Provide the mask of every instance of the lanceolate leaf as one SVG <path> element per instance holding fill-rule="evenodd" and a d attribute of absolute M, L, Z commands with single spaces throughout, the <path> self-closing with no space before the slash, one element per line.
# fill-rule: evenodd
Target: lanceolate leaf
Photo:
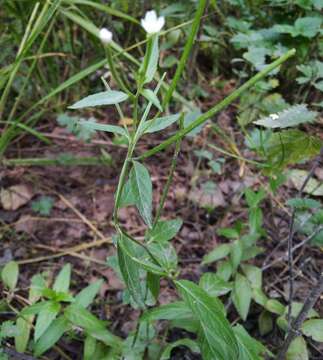
<path fill-rule="evenodd" d="M 234 287 L 232 293 L 232 299 L 235 306 L 239 314 L 243 320 L 246 320 L 249 311 L 250 301 L 251 303 L 252 292 L 250 284 L 246 277 L 238 273 L 235 278 Z"/>
<path fill-rule="evenodd" d="M 230 283 L 224 280 L 214 273 L 204 273 L 200 280 L 200 286 L 211 296 L 218 296 L 226 294 L 231 291 L 233 286 L 232 283 Z"/>
<path fill-rule="evenodd" d="M 144 89 L 142 92 L 142 95 L 150 102 L 156 107 L 159 109 L 157 110 L 163 111 L 161 104 L 157 96 L 152 90 L 148 89 Z"/>
<path fill-rule="evenodd" d="M 223 314 L 223 304 L 216 298 L 210 297 L 206 292 L 197 285 L 187 280 L 181 280 L 175 282 L 177 288 L 185 302 L 190 308 L 196 317 L 200 322 L 205 337 L 215 359 L 234 360 L 238 359 L 239 353 L 238 345 L 234 334 L 228 321 Z"/>
<path fill-rule="evenodd" d="M 160 221 L 159 221 L 153 229 L 148 231 L 147 236 L 147 240 L 150 242 L 165 242 L 170 240 L 177 234 L 181 227 L 183 222 L 180 218 L 172 220 Z"/>
<path fill-rule="evenodd" d="M 135 198 L 135 203 L 143 219 L 150 228 L 152 224 L 152 185 L 150 176 L 148 171 L 145 166 L 138 162 L 134 160 L 133 166 L 130 172 L 129 177 L 132 192 Z"/>
<path fill-rule="evenodd" d="M 2 270 L 1 275 L 2 282 L 12 291 L 15 289 L 18 280 L 19 270 L 18 264 L 14 261 L 11 261 L 6 264 Z"/>
<path fill-rule="evenodd" d="M 156 72 L 158 64 L 159 54 L 158 40 L 159 40 L 158 34 L 156 34 L 148 41 L 152 42 L 149 45 L 149 52 L 150 50 L 149 58 L 146 71 L 145 76 L 144 84 L 148 83 L 152 81 Z"/>
<path fill-rule="evenodd" d="M 71 266 L 70 264 L 66 264 L 59 273 L 56 278 L 53 286 L 53 290 L 57 292 L 68 292 L 70 284 L 71 270 Z"/>
<path fill-rule="evenodd" d="M 128 98 L 128 95 L 120 91 L 108 90 L 109 91 L 100 92 L 86 97 L 69 107 L 71 109 L 78 109 L 82 108 L 99 106 L 116 104 L 120 103 L 124 101 Z"/>
<path fill-rule="evenodd" d="M 177 320 L 186 319 L 192 316 L 192 312 L 188 306 L 182 301 L 178 301 L 171 303 L 157 307 L 153 309 L 146 311 L 143 315 L 142 320 L 147 320 L 151 321 L 156 320 Z"/>
<path fill-rule="evenodd" d="M 306 106 L 307 105 L 301 104 L 303 105 L 296 105 L 291 107 L 276 114 L 272 114 L 269 116 L 261 119 L 254 122 L 255 124 L 260 125 L 267 128 L 283 128 L 296 126 L 303 123 L 313 122 L 317 116 L 317 112 L 309 111 Z"/>
<path fill-rule="evenodd" d="M 35 329 L 34 338 L 36 342 L 39 339 L 41 335 L 45 333 L 45 332 L 52 322 L 56 317 L 59 312 L 60 308 L 60 303 L 48 302 L 48 306 L 39 312 L 37 318 L 35 326 Z"/>
<path fill-rule="evenodd" d="M 76 304 L 81 306 L 85 308 L 89 306 L 92 302 L 99 291 L 103 283 L 102 279 L 97 281 L 91 284 L 82 290 L 75 296 L 75 300 L 74 304 Z"/>
<path fill-rule="evenodd" d="M 41 355 L 53 346 L 69 328 L 70 326 L 68 321 L 65 317 L 61 316 L 60 316 L 52 322 L 45 332 L 43 334 L 35 344 L 34 349 L 34 353 L 37 357 Z"/>
<path fill-rule="evenodd" d="M 163 117 L 161 117 L 151 120 L 147 121 L 144 125 L 144 133 L 152 133 L 160 131 L 166 128 L 177 121 L 178 120 L 180 116 L 179 114 L 174 114 L 176 115 L 171 115 Z"/>
<path fill-rule="evenodd" d="M 122 274 L 123 279 L 133 299 L 137 305 L 141 308 L 145 308 L 144 301 L 144 295 L 142 292 L 142 288 L 141 286 L 139 270 L 140 270 L 139 265 L 123 250 L 124 246 L 128 247 L 129 251 L 136 252 L 132 245 L 130 241 L 124 236 L 118 238 L 118 259 L 120 270 Z M 123 245 L 122 247 L 121 241 Z"/>
<path fill-rule="evenodd" d="M 230 244 L 222 244 L 218 246 L 209 253 L 203 257 L 202 264 L 205 265 L 214 262 L 223 258 L 230 254 L 231 246 Z"/>

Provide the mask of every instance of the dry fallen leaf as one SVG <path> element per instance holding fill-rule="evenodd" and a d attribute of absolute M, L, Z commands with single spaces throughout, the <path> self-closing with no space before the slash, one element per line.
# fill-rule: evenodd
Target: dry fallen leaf
<path fill-rule="evenodd" d="M 16 185 L 10 187 L 6 189 L 1 189 L 0 196 L 0 202 L 2 206 L 5 210 L 16 210 L 22 206 L 29 202 L 29 201 L 33 196 L 33 194 L 31 190 L 28 186 L 24 185 Z"/>

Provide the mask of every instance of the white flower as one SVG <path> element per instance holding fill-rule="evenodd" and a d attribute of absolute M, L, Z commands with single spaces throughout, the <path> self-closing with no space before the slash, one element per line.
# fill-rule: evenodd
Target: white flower
<path fill-rule="evenodd" d="M 155 10 L 150 11 L 146 12 L 145 17 L 144 19 L 141 19 L 141 24 L 145 31 L 149 34 L 153 34 L 159 32 L 163 27 L 165 23 L 165 17 L 161 16 L 157 18 L 157 15 Z"/>
<path fill-rule="evenodd" d="M 113 35 L 112 32 L 105 28 L 103 28 L 99 31 L 99 35 L 100 39 L 101 40 L 103 44 L 107 44 L 111 42 L 112 40 Z"/>
<path fill-rule="evenodd" d="M 269 116 L 274 120 L 276 120 L 280 117 L 276 114 L 271 114 Z"/>

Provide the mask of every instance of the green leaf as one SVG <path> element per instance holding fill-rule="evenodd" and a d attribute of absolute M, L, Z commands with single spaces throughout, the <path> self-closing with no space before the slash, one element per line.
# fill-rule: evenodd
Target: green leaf
<path fill-rule="evenodd" d="M 49 216 L 51 212 L 54 202 L 53 198 L 47 196 L 43 196 L 37 201 L 32 202 L 32 210 L 44 216 Z"/>
<path fill-rule="evenodd" d="M 130 184 L 130 179 L 128 179 L 123 188 L 120 199 L 120 207 L 126 207 L 135 204 L 136 200 L 134 193 L 132 191 L 131 182 Z"/>
<path fill-rule="evenodd" d="M 187 338 L 183 338 L 176 341 L 167 345 L 163 351 L 161 355 L 160 360 L 167 360 L 171 359 L 171 353 L 173 349 L 179 346 L 185 346 L 189 348 L 193 353 L 200 353 L 200 351 L 199 347 L 195 341 L 191 339 Z"/>
<path fill-rule="evenodd" d="M 273 299 L 269 299 L 264 305 L 265 309 L 267 309 L 269 312 L 274 313 L 280 315 L 281 315 L 284 313 L 285 309 L 284 305 L 283 305 L 277 300 Z"/>
<path fill-rule="evenodd" d="M 147 45 L 147 49 L 149 45 L 149 57 L 146 71 L 145 76 L 144 84 L 151 82 L 153 79 L 157 69 L 159 56 L 159 49 L 158 44 L 159 38 L 158 34 L 154 34 L 148 41 L 151 43 Z"/>
<path fill-rule="evenodd" d="M 238 358 L 239 348 L 235 336 L 228 321 L 224 316 L 222 303 L 216 298 L 210 297 L 205 291 L 195 284 L 186 280 L 174 281 L 181 296 L 200 322 L 204 334 L 207 342 L 213 354 L 214 358 L 218 359 L 235 360 Z"/>
<path fill-rule="evenodd" d="M 210 296 L 215 296 L 215 297 L 227 294 L 229 292 L 232 290 L 232 283 L 225 281 L 216 274 L 212 273 L 204 273 L 201 278 L 199 284 Z"/>
<path fill-rule="evenodd" d="M 255 266 L 249 265 L 243 265 L 241 266 L 243 271 L 250 283 L 252 288 L 256 288 L 261 289 L 262 287 L 262 270 L 259 268 Z"/>
<path fill-rule="evenodd" d="M 243 245 L 241 241 L 237 240 L 233 242 L 230 249 L 230 257 L 232 266 L 234 271 L 237 269 L 241 261 L 243 253 Z"/>
<path fill-rule="evenodd" d="M 78 109 L 82 108 L 99 106 L 116 104 L 120 103 L 124 101 L 128 98 L 128 95 L 120 91 L 108 90 L 109 91 L 100 92 L 86 97 L 69 107 L 71 109 Z"/>
<path fill-rule="evenodd" d="M 177 262 L 178 260 L 176 251 L 172 244 L 168 242 L 153 242 L 148 245 L 148 247 L 150 251 L 154 256 L 157 260 L 158 262 L 167 272 L 176 271 L 177 267 Z"/>
<path fill-rule="evenodd" d="M 117 249 L 118 253 L 118 260 L 121 273 L 124 281 L 134 301 L 138 307 L 143 308 L 145 307 L 144 302 L 144 296 L 141 285 L 140 276 L 139 270 L 140 270 L 138 263 L 133 260 L 131 256 L 126 252 L 124 250 L 125 245 L 131 254 L 136 252 L 136 250 L 132 243 L 129 239 L 122 235 L 118 239 L 118 245 Z"/>
<path fill-rule="evenodd" d="M 62 292 L 67 293 L 69 289 L 70 285 L 71 271 L 71 265 L 66 263 L 57 276 L 54 283 L 53 288 L 54 291 L 57 292 Z"/>
<path fill-rule="evenodd" d="M 171 115 L 157 118 L 152 120 L 148 120 L 144 125 L 144 128 L 143 133 L 152 133 L 160 131 L 166 128 L 177 121 L 180 117 L 179 113 L 174 115 Z"/>
<path fill-rule="evenodd" d="M 265 147 L 268 159 L 271 163 L 273 168 L 279 170 L 289 164 L 294 164 L 306 160 L 319 154 L 322 143 L 320 139 L 314 136 L 311 136 L 299 130 L 287 130 L 272 134 Z"/>
<path fill-rule="evenodd" d="M 80 327 L 87 331 L 90 335 L 97 339 L 102 341 L 106 344 L 113 347 L 119 347 L 121 342 L 119 338 L 108 331 L 104 322 L 100 320 L 83 307 L 78 305 L 73 304 L 69 306 L 65 309 L 64 315 L 72 324 Z"/>
<path fill-rule="evenodd" d="M 14 291 L 18 280 L 19 272 L 19 268 L 18 263 L 14 261 L 9 261 L 3 268 L 1 272 L 1 279 L 5 286 L 9 288 L 9 290 Z"/>
<path fill-rule="evenodd" d="M 52 302 L 50 301 L 41 301 L 41 302 L 28 306 L 22 310 L 21 314 L 25 317 L 26 316 L 33 315 L 37 314 L 43 310 L 49 307 Z"/>
<path fill-rule="evenodd" d="M 84 344 L 83 359 L 86 360 L 92 360 L 95 353 L 97 344 L 97 340 L 91 336 L 87 335 L 85 339 Z"/>
<path fill-rule="evenodd" d="M 85 308 L 89 306 L 91 304 L 98 293 L 103 283 L 103 280 L 99 280 L 89 285 L 78 293 L 75 297 L 75 301 L 74 304 L 77 305 L 81 306 Z"/>
<path fill-rule="evenodd" d="M 280 128 L 293 127 L 305 123 L 310 123 L 314 121 L 318 113 L 308 110 L 306 104 L 301 105 L 296 105 L 291 107 L 276 114 L 272 114 L 269 116 L 253 122 L 257 125 L 262 126 L 266 128 Z"/>
<path fill-rule="evenodd" d="M 252 292 L 250 284 L 246 277 L 238 273 L 237 273 L 235 277 L 234 285 L 232 293 L 232 300 L 234 305 L 242 319 L 245 321 L 247 317 L 249 310 L 252 294 Z"/>
<path fill-rule="evenodd" d="M 232 274 L 233 270 L 232 266 L 230 261 L 223 261 L 218 264 L 217 269 L 216 275 L 222 279 L 226 281 L 229 280 Z"/>
<path fill-rule="evenodd" d="M 130 172 L 129 176 L 132 192 L 135 198 L 135 203 L 142 217 L 146 224 L 150 227 L 152 226 L 152 185 L 150 176 L 148 171 L 145 166 L 140 163 L 136 161 L 133 161 L 133 166 Z"/>
<path fill-rule="evenodd" d="M 118 244 L 121 248 L 124 253 L 142 268 L 147 271 L 156 274 L 156 275 L 167 276 L 167 274 L 159 265 L 152 261 L 151 257 L 148 254 L 143 248 L 143 247 L 137 244 L 124 236 L 123 236 L 118 239 Z"/>
<path fill-rule="evenodd" d="M 151 293 L 155 301 L 156 302 L 158 298 L 160 290 L 160 276 L 158 275 L 156 275 L 148 271 L 146 280 L 147 282 L 147 286 Z"/>
<path fill-rule="evenodd" d="M 169 220 L 159 221 L 153 229 L 149 229 L 146 236 L 148 241 L 151 242 L 166 242 L 174 238 L 180 229 L 183 223 L 182 219 L 178 218 L 179 219 Z"/>
<path fill-rule="evenodd" d="M 93 118 L 88 119 L 90 120 L 80 119 L 79 124 L 83 130 L 84 131 L 85 130 L 89 132 L 98 131 L 108 132 L 121 135 L 122 136 L 128 137 L 126 130 L 122 127 L 114 125 L 105 124 L 97 123 L 95 119 Z"/>
<path fill-rule="evenodd" d="M 238 341 L 239 349 L 239 359 L 248 360 L 263 360 L 267 350 L 262 344 L 250 336 L 246 330 L 242 326 L 238 324 L 233 329 L 235 334 Z"/>
<path fill-rule="evenodd" d="M 61 307 L 60 304 L 53 302 L 48 302 L 48 305 L 38 313 L 38 314 L 35 326 L 34 340 L 37 341 L 40 337 L 41 335 L 45 333 L 45 332 L 52 322 L 56 317 L 59 312 Z"/>
<path fill-rule="evenodd" d="M 161 104 L 156 94 L 150 89 L 143 89 L 141 93 L 144 97 L 156 107 L 159 109 L 157 110 L 163 111 Z"/>
<path fill-rule="evenodd" d="M 205 265 L 214 262 L 223 258 L 229 255 L 231 249 L 231 245 L 229 244 L 222 244 L 218 246 L 209 253 L 204 256 L 202 261 L 202 265 Z"/>
<path fill-rule="evenodd" d="M 294 28 L 292 35 L 294 37 L 299 35 L 304 37 L 311 38 L 315 37 L 320 31 L 320 27 L 323 20 L 319 17 L 302 17 L 304 18 L 299 18 L 295 21 Z"/>
<path fill-rule="evenodd" d="M 237 239 L 239 237 L 239 233 L 236 229 L 232 228 L 220 228 L 222 229 L 218 229 L 217 232 L 218 235 L 223 236 L 229 239 Z"/>
<path fill-rule="evenodd" d="M 186 113 L 184 117 L 184 128 L 186 128 L 190 126 L 195 120 L 201 116 L 201 110 L 197 108 L 196 110 Z M 205 124 L 201 124 L 203 125 L 198 126 L 190 132 L 189 132 L 187 136 L 192 137 L 196 135 L 201 131 Z"/>
<path fill-rule="evenodd" d="M 259 331 L 261 335 L 262 336 L 266 335 L 272 331 L 273 327 L 273 320 L 272 316 L 269 311 L 263 310 L 259 316 L 258 321 L 258 323 Z"/>
<path fill-rule="evenodd" d="M 286 360 L 309 360 L 309 359 L 306 342 L 303 337 L 300 336 L 295 339 L 294 339 L 290 345 L 286 354 Z"/>
<path fill-rule="evenodd" d="M 23 353 L 26 351 L 28 344 L 30 336 L 31 325 L 32 321 L 32 316 L 31 316 L 27 318 L 18 318 L 16 322 L 16 325 L 19 330 L 15 337 L 15 347 L 18 352 Z"/>
<path fill-rule="evenodd" d="M 66 318 L 62 316 L 60 316 L 52 322 L 45 332 L 43 334 L 35 344 L 34 347 L 34 355 L 38 357 L 54 346 L 55 344 L 61 337 L 70 327 L 70 326 Z"/>
<path fill-rule="evenodd" d="M 307 336 L 311 337 L 314 340 L 318 342 L 323 342 L 323 319 L 311 319 L 304 322 L 301 328 L 303 333 Z"/>
<path fill-rule="evenodd" d="M 160 306 L 144 312 L 142 319 L 143 321 L 166 320 L 179 320 L 186 319 L 192 317 L 192 312 L 188 306 L 182 301 L 178 301 Z"/>

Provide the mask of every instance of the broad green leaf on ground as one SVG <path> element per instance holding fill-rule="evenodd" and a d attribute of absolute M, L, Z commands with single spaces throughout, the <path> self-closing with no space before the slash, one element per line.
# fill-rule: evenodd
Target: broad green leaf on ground
<path fill-rule="evenodd" d="M 68 320 L 63 316 L 60 316 L 51 323 L 50 325 L 36 343 L 35 342 L 34 349 L 34 353 L 37 357 L 41 355 L 53 346 L 70 327 Z"/>
<path fill-rule="evenodd" d="M 302 17 L 304 18 L 299 18 L 295 21 L 294 25 L 287 25 L 283 24 L 283 25 L 278 24 L 273 27 L 274 30 L 280 33 L 285 33 L 289 34 L 293 37 L 302 36 L 308 38 L 312 38 L 316 36 L 320 31 L 320 27 L 322 22 L 322 19 L 318 17 Z"/>
<path fill-rule="evenodd" d="M 174 238 L 180 229 L 183 223 L 182 219 L 178 218 L 177 219 L 171 220 L 166 220 L 158 221 L 158 222 L 155 227 L 147 232 L 147 240 L 150 242 L 166 242 Z"/>
<path fill-rule="evenodd" d="M 239 349 L 239 359 L 248 360 L 263 360 L 266 353 L 267 353 L 267 349 L 259 342 L 250 336 L 246 330 L 240 325 L 236 325 L 233 329 L 235 335 L 238 341 Z"/>
<path fill-rule="evenodd" d="M 144 312 L 143 317 L 142 315 L 142 320 L 147 320 L 151 321 L 156 320 L 175 320 L 175 319 L 179 320 L 186 319 L 192 317 L 192 312 L 188 306 L 182 301 L 178 301 L 171 303 L 160 306 Z"/>
<path fill-rule="evenodd" d="M 113 347 L 120 347 L 120 339 L 116 336 L 109 332 L 106 328 L 105 322 L 100 320 L 90 312 L 83 307 L 78 305 L 73 304 L 69 306 L 65 309 L 64 315 L 72 324 L 80 327 L 87 331 L 90 335 L 97 339 L 102 341 L 106 344 Z"/>
<path fill-rule="evenodd" d="M 18 352 L 23 353 L 26 351 L 30 337 L 31 325 L 33 317 L 29 316 L 30 317 L 22 318 L 18 318 L 16 322 L 16 325 L 18 329 L 18 332 L 15 337 L 15 347 Z"/>
<path fill-rule="evenodd" d="M 41 334 L 42 336 L 48 328 L 59 312 L 61 307 L 59 303 L 52 302 L 48 302 L 46 307 L 44 308 L 38 313 L 36 322 L 35 326 L 34 339 L 36 341 L 40 338 Z"/>
<path fill-rule="evenodd" d="M 246 264 L 241 266 L 244 273 L 249 281 L 252 288 L 256 288 L 261 289 L 262 287 L 262 270 L 255 266 Z"/>
<path fill-rule="evenodd" d="M 95 297 L 98 293 L 103 283 L 103 280 L 99 280 L 89 285 L 85 288 L 80 291 L 75 297 L 75 301 L 74 304 L 79 305 L 85 308 L 89 306 L 93 301 Z"/>
<path fill-rule="evenodd" d="M 152 120 L 150 120 L 145 123 L 143 132 L 146 133 L 152 133 L 160 131 L 166 128 L 177 121 L 178 120 L 180 116 L 179 114 L 174 114 L 176 115 L 171 115 L 157 118 Z"/>
<path fill-rule="evenodd" d="M 146 224 L 150 227 L 152 226 L 152 185 L 150 176 L 148 171 L 145 166 L 140 163 L 136 161 L 133 161 L 133 166 L 130 172 L 129 177 L 132 192 L 135 198 L 135 204 L 139 211 L 142 217 Z"/>
<path fill-rule="evenodd" d="M 19 268 L 18 263 L 14 261 L 9 261 L 3 268 L 1 272 L 1 279 L 4 285 L 12 291 L 15 289 L 18 279 L 19 272 Z"/>
<path fill-rule="evenodd" d="M 230 258 L 233 269 L 235 272 L 238 267 L 241 261 L 243 253 L 243 245 L 241 241 L 240 240 L 236 240 L 231 244 L 230 251 Z"/>
<path fill-rule="evenodd" d="M 213 354 L 215 359 L 237 360 L 239 351 L 237 341 L 229 323 L 223 312 L 223 305 L 217 298 L 213 298 L 207 294 L 204 290 L 194 283 L 187 280 L 180 280 L 175 282 L 175 284 L 181 296 L 185 302 L 190 308 L 200 323 L 205 337 L 210 348 Z"/>
<path fill-rule="evenodd" d="M 37 201 L 33 201 L 32 204 L 32 210 L 44 216 L 49 216 L 51 212 L 52 208 L 54 204 L 54 199 L 51 197 L 47 196 L 43 196 Z"/>
<path fill-rule="evenodd" d="M 309 180 L 303 191 L 304 192 L 309 194 L 313 196 L 323 196 L 323 182 L 320 182 L 313 177 L 309 179 Z M 300 190 L 306 179 L 308 175 L 308 172 L 304 170 L 294 169 L 289 172 L 290 178 L 297 190 Z"/>
<path fill-rule="evenodd" d="M 163 351 L 161 355 L 160 360 L 167 360 L 171 359 L 171 353 L 173 349 L 179 346 L 183 346 L 187 347 L 194 353 L 200 353 L 200 350 L 198 345 L 194 340 L 187 338 L 183 338 L 185 339 L 180 339 L 174 342 L 167 345 Z"/>
<path fill-rule="evenodd" d="M 136 257 L 136 251 L 131 241 L 124 236 L 122 234 L 118 239 L 118 247 L 117 247 L 119 267 L 124 281 L 134 301 L 138 307 L 143 308 L 145 307 L 144 302 L 144 295 L 142 291 L 141 283 L 140 278 L 140 268 L 137 262 L 133 261 L 133 260 L 124 249 L 126 245 L 131 255 L 133 252 Z"/>
<path fill-rule="evenodd" d="M 217 266 L 217 270 L 216 275 L 225 281 L 228 281 L 232 275 L 233 269 L 230 261 L 221 261 Z"/>
<path fill-rule="evenodd" d="M 301 328 L 303 333 L 307 336 L 311 337 L 314 340 L 318 342 L 323 342 L 323 319 L 311 319 L 304 322 Z"/>
<path fill-rule="evenodd" d="M 202 262 L 203 266 L 204 265 L 214 262 L 223 258 L 229 255 L 231 249 L 231 245 L 229 244 L 221 244 L 215 248 L 209 253 L 204 256 Z"/>
<path fill-rule="evenodd" d="M 286 360 L 309 360 L 309 356 L 308 354 L 306 342 L 304 338 L 300 336 L 295 339 L 294 339 L 290 345 L 286 354 Z"/>
<path fill-rule="evenodd" d="M 287 205 L 299 210 L 305 210 L 314 209 L 318 209 L 322 207 L 322 206 L 321 202 L 318 201 L 313 199 L 307 198 L 303 198 L 297 197 L 299 198 L 292 198 L 286 201 Z"/>
<path fill-rule="evenodd" d="M 67 293 L 69 289 L 70 284 L 71 272 L 71 265 L 66 263 L 57 276 L 54 283 L 53 288 L 54 291 L 59 292 L 63 292 Z"/>
<path fill-rule="evenodd" d="M 124 101 L 128 98 L 128 95 L 119 91 L 110 90 L 102 92 L 101 92 L 94 94 L 88 96 L 77 102 L 68 108 L 73 109 L 78 109 L 82 108 L 99 106 L 116 104 L 120 103 Z"/>
<path fill-rule="evenodd" d="M 232 300 L 239 314 L 244 321 L 246 320 L 249 310 L 252 294 L 252 292 L 250 284 L 247 278 L 241 274 L 237 273 L 235 277 L 234 285 L 233 290 L 231 294 L 232 296 Z"/>
<path fill-rule="evenodd" d="M 316 112 L 308 110 L 306 104 L 296 105 L 277 113 L 269 115 L 269 116 L 261 119 L 254 122 L 254 124 L 262 126 L 268 128 L 281 128 L 292 127 L 296 126 L 300 124 L 313 122 L 317 116 Z"/>
<path fill-rule="evenodd" d="M 161 104 L 156 94 L 150 89 L 145 89 L 141 92 L 144 97 L 155 106 L 158 110 L 163 111 Z"/>
<path fill-rule="evenodd" d="M 294 129 L 296 130 L 286 130 L 272 134 L 265 147 L 266 151 L 266 154 L 274 169 L 283 169 L 286 165 L 298 163 L 302 161 L 307 160 L 319 154 L 322 143 L 320 139 L 314 136 L 311 136 L 302 131 Z"/>
<path fill-rule="evenodd" d="M 266 335 L 272 331 L 273 327 L 273 318 L 269 311 L 263 310 L 265 311 L 262 311 L 258 318 L 258 323 L 259 331 L 261 335 L 262 336 Z"/>
<path fill-rule="evenodd" d="M 200 279 L 199 285 L 211 296 L 215 296 L 215 297 L 219 296 L 224 295 L 231 291 L 233 286 L 232 283 L 225 281 L 217 275 L 218 274 L 207 272 L 209 273 L 204 273 Z"/>

